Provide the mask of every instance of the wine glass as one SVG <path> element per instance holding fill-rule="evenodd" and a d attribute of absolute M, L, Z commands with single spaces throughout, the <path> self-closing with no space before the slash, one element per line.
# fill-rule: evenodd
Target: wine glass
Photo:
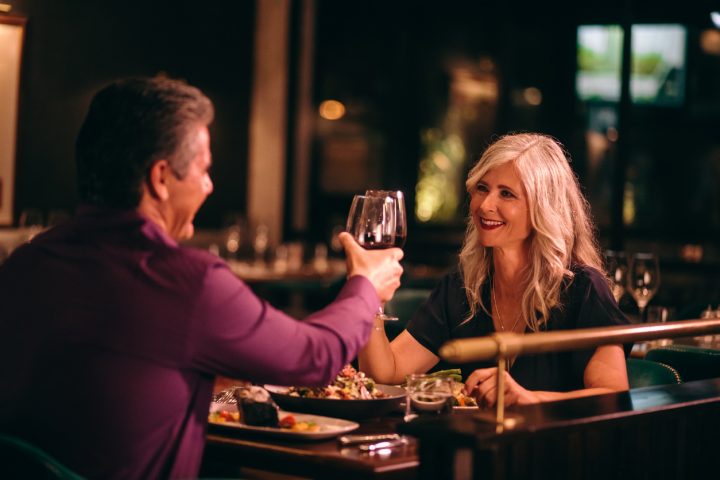
<path fill-rule="evenodd" d="M 611 250 L 607 250 L 604 252 L 605 262 L 605 269 L 611 281 L 611 289 L 613 295 L 618 305 L 625 292 L 627 281 L 627 269 L 628 271 L 627 258 L 625 252 Z"/>
<path fill-rule="evenodd" d="M 396 220 L 396 238 L 395 245 L 399 248 L 403 248 L 407 237 L 407 225 L 404 195 L 402 191 L 380 190 L 366 190 L 365 196 L 386 198 L 384 197 L 390 197 L 394 199 Z"/>
<path fill-rule="evenodd" d="M 352 202 L 345 229 L 353 236 L 360 246 L 366 249 L 382 249 L 403 246 L 405 241 L 406 233 L 404 200 L 401 191 L 390 195 L 385 192 L 368 195 L 355 195 Z M 398 320 L 397 317 L 386 315 L 381 305 L 377 317 L 386 320 Z"/>
<path fill-rule="evenodd" d="M 641 322 L 646 307 L 649 302 L 656 292 L 660 283 L 660 277 L 658 261 L 657 257 L 653 254 L 649 253 L 636 253 L 631 256 L 628 268 L 628 290 L 635 300 L 638 306 Z"/>

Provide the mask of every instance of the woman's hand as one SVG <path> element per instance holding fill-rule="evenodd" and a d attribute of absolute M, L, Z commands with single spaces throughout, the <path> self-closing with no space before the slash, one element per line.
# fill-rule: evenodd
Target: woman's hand
<path fill-rule="evenodd" d="M 497 401 L 497 367 L 492 368 L 478 369 L 469 375 L 465 384 L 466 390 L 469 394 L 477 399 L 478 405 L 482 408 L 489 408 L 494 406 Z M 534 392 L 526 389 L 520 385 L 506 372 L 504 372 L 504 402 L 505 406 L 510 406 L 516 404 L 522 405 L 538 403 L 540 400 Z"/>

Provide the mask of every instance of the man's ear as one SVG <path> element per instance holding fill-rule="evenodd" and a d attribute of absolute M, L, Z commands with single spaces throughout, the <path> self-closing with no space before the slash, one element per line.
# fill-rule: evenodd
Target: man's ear
<path fill-rule="evenodd" d="M 149 172 L 148 178 L 146 182 L 149 194 L 153 197 L 161 201 L 166 201 L 169 197 L 169 192 L 167 182 L 169 176 L 172 175 L 172 171 L 168 161 L 163 159 L 154 163 Z"/>

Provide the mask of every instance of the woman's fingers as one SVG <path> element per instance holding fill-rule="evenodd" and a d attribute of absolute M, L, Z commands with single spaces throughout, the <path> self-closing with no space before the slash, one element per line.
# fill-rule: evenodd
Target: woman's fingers
<path fill-rule="evenodd" d="M 466 390 L 468 394 L 472 394 L 473 390 L 480 384 L 486 381 L 490 378 L 496 375 L 497 368 L 487 368 L 483 369 L 478 369 L 472 372 L 468 377 L 465 383 Z"/>
<path fill-rule="evenodd" d="M 490 369 L 496 371 L 488 376 L 482 375 L 483 380 L 475 386 L 476 397 L 479 405 L 485 408 L 492 408 L 497 402 L 497 378 L 496 369 Z M 519 397 L 512 387 L 513 383 L 511 378 L 505 371 L 504 376 L 504 403 L 506 407 L 517 403 Z"/>

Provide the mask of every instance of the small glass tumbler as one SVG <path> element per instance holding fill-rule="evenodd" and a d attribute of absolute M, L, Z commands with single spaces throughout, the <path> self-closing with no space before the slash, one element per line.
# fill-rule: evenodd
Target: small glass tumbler
<path fill-rule="evenodd" d="M 452 381 L 449 377 L 424 374 L 411 374 L 406 377 L 406 407 L 404 420 L 409 421 L 421 416 L 434 415 L 451 412 L 453 403 L 452 398 Z"/>

